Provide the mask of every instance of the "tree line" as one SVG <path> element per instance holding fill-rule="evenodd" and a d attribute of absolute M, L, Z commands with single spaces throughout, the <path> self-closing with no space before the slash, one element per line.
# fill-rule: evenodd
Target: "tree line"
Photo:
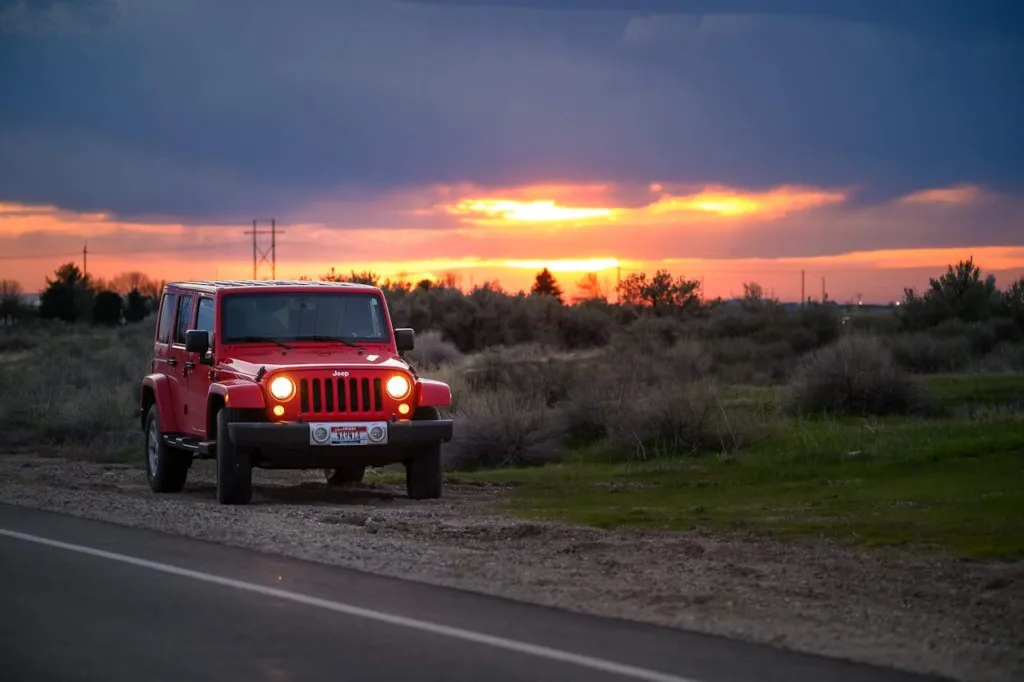
<path fill-rule="evenodd" d="M 395 324 L 422 331 L 435 330 L 465 353 L 492 346 L 536 342 L 573 349 L 605 345 L 616 331 L 631 330 L 668 341 L 679 335 L 696 335 L 704 338 L 747 337 L 762 343 L 784 342 L 800 353 L 832 340 L 846 323 L 878 333 L 915 332 L 982 326 L 995 344 L 1001 340 L 1018 341 L 1024 339 L 1024 276 L 1002 289 L 969 258 L 948 266 L 946 272 L 931 279 L 924 290 L 905 289 L 902 301 L 884 315 L 847 316 L 839 304 L 808 302 L 796 307 L 783 305 L 754 282 L 744 283 L 744 295 L 738 300 L 706 299 L 702 294 L 700 281 L 658 270 L 652 276 L 642 272 L 625 276 L 616 288 L 614 304 L 601 291 L 594 276 L 580 288 L 585 294 L 567 302 L 563 287 L 546 267 L 537 273 L 529 290 L 509 292 L 497 282 L 485 282 L 467 291 L 460 289 L 450 275 L 434 280 L 409 281 L 398 278 L 383 278 L 370 271 L 319 275 L 319 280 L 360 282 L 382 287 Z M 42 291 L 37 313 L 40 318 L 108 325 L 141 321 L 152 311 L 164 283 L 139 272 L 122 273 L 107 282 L 84 275 L 74 263 L 64 263 L 53 274 Z M 25 314 L 16 283 L 0 282 L 0 318 L 16 318 Z"/>

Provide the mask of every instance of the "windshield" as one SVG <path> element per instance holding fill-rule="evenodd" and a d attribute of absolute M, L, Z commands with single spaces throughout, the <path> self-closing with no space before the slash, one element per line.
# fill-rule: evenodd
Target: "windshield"
<path fill-rule="evenodd" d="M 386 342 L 390 339 L 380 298 L 372 293 L 331 292 L 297 293 L 226 294 L 222 300 L 222 341 L 228 343 L 265 339 L 279 341 L 322 340 L 333 338 L 356 342 Z"/>

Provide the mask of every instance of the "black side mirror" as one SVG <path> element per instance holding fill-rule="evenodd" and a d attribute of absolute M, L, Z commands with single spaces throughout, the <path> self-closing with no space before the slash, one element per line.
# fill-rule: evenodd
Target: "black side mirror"
<path fill-rule="evenodd" d="M 193 352 L 199 354 L 201 364 L 212 364 L 212 357 L 208 358 L 206 355 L 210 349 L 210 337 L 209 332 L 202 330 L 188 330 L 186 333 L 186 342 L 185 346 L 187 352 Z"/>
<path fill-rule="evenodd" d="M 415 331 L 410 328 L 396 328 L 394 331 L 396 346 L 399 353 L 401 353 L 413 350 L 415 346 Z"/>

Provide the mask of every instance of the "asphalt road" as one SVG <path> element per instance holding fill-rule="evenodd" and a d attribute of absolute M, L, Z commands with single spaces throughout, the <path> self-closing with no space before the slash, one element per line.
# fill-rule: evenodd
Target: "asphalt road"
<path fill-rule="evenodd" d="M 185 538 L 0 504 L 0 680 L 27 682 L 94 680 L 105 682 L 207 681 L 394 680 L 460 682 L 503 682 L 512 680 L 698 682 L 761 682 L 809 680 L 820 682 L 919 682 L 927 678 L 708 636 L 616 620 L 591 617 L 465 592 L 261 554 Z"/>

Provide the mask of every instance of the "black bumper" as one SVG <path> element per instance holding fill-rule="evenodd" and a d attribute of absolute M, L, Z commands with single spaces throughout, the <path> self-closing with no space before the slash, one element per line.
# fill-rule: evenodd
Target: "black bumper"
<path fill-rule="evenodd" d="M 247 448 L 298 450 L 309 448 L 321 450 L 344 450 L 349 448 L 311 444 L 308 423 L 237 422 L 228 424 L 230 436 L 235 445 Z M 377 446 L 354 446 L 353 449 L 376 448 L 406 448 L 420 446 L 427 446 L 450 441 L 453 433 L 453 421 L 448 419 L 425 421 L 388 422 L 388 444 Z"/>

